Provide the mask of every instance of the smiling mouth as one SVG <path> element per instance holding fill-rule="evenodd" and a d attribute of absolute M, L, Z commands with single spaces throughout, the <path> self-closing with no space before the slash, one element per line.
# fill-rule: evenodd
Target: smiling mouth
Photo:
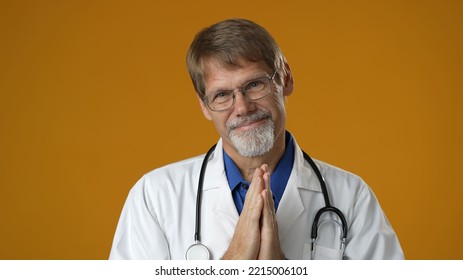
<path fill-rule="evenodd" d="M 257 112 L 256 114 L 246 117 L 242 117 L 238 119 L 233 120 L 230 124 L 227 125 L 229 134 L 233 130 L 237 129 L 240 130 L 244 130 L 244 131 L 252 129 L 261 125 L 269 120 L 271 120 L 271 116 L 269 113 L 263 112 Z"/>
<path fill-rule="evenodd" d="M 262 123 L 268 120 L 270 118 L 262 118 L 257 120 L 247 121 L 240 125 L 235 127 L 234 129 L 243 130 L 248 130 L 256 127 L 262 125 Z"/>

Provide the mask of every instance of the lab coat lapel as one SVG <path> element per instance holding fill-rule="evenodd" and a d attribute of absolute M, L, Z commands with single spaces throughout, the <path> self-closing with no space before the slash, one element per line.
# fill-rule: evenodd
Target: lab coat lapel
<path fill-rule="evenodd" d="M 231 194 L 230 190 L 228 186 L 222 187 L 216 190 L 219 192 L 219 197 L 217 198 L 217 202 L 215 206 L 214 212 L 216 216 L 218 223 L 223 226 L 226 232 L 233 234 L 237 223 L 239 218 L 239 214 L 238 213 Z"/>
<path fill-rule="evenodd" d="M 297 185 L 290 181 L 292 178 L 290 177 L 286 188 L 276 214 L 278 225 L 280 238 L 283 238 L 286 232 L 290 229 L 293 224 L 297 219 L 303 212 L 305 208 L 304 207 Z"/>
<path fill-rule="evenodd" d="M 304 201 L 301 195 L 302 192 L 309 191 L 322 192 L 318 182 L 318 181 L 309 164 L 305 161 L 301 150 L 294 139 L 295 143 L 295 155 L 293 168 L 284 193 L 276 214 L 279 230 L 280 238 L 284 238 L 284 236 L 291 228 L 299 217 L 309 208 L 308 201 Z"/>
<path fill-rule="evenodd" d="M 233 200 L 224 169 L 223 158 L 223 151 L 222 140 L 219 140 L 214 153 L 210 159 L 206 170 L 204 186 L 203 187 L 204 195 L 214 200 L 210 202 L 214 218 L 214 223 L 221 226 L 228 233 L 233 234 L 239 217 L 236 207 Z"/>

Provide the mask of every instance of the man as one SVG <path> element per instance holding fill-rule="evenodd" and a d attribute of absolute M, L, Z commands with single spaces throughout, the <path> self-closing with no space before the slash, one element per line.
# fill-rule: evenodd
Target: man
<path fill-rule="evenodd" d="M 130 192 L 119 222 L 110 255 L 110 259 L 184 259 L 189 247 L 194 244 L 196 211 L 200 218 L 199 242 L 207 248 L 212 259 L 403 259 L 403 254 L 396 236 L 370 189 L 359 177 L 319 161 L 311 167 L 291 134 L 285 130 L 286 117 L 284 100 L 293 92 L 293 77 L 288 63 L 271 35 L 260 26 L 248 20 L 234 19 L 220 22 L 198 33 L 191 45 L 187 57 L 187 65 L 205 117 L 213 122 L 221 138 L 206 160 L 207 165 L 201 190 L 200 211 L 197 210 L 198 180 L 204 155 L 159 168 L 145 175 Z M 338 208 L 343 218 L 332 210 L 320 215 L 318 222 L 312 225 L 318 210 L 325 206 L 322 179 L 317 177 L 318 168 L 326 181 L 331 205 Z M 345 216 L 347 237 L 343 238 L 343 220 Z M 312 227 L 318 234 L 316 239 L 311 238 Z"/>

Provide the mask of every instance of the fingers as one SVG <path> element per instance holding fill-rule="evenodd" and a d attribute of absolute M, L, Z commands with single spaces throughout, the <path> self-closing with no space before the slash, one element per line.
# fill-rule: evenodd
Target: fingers
<path fill-rule="evenodd" d="M 267 171 L 267 173 L 265 173 L 263 177 L 265 185 L 265 189 L 263 190 L 263 194 L 265 206 L 264 208 L 263 215 L 265 221 L 273 223 L 275 219 L 275 213 L 273 196 L 271 191 L 270 184 L 270 175 Z"/>
<path fill-rule="evenodd" d="M 265 173 L 262 168 L 256 168 L 255 172 L 254 170 L 253 178 L 250 185 L 249 189 L 246 196 L 246 200 L 248 198 L 247 196 L 249 195 L 253 197 L 254 197 L 261 193 L 261 192 L 264 188 L 265 187 L 263 177 L 264 173 Z"/>
<path fill-rule="evenodd" d="M 274 205 L 270 184 L 270 173 L 267 165 L 265 164 L 255 170 L 251 184 L 248 190 L 243 208 L 231 242 L 227 251 L 223 258 L 224 259 L 281 259 L 283 255 L 280 247 Z"/>
<path fill-rule="evenodd" d="M 273 231 L 276 221 L 273 198 L 270 186 L 270 173 L 268 172 L 268 168 L 265 164 L 262 169 L 266 172 L 263 174 L 264 188 L 261 192 L 263 199 L 262 223 L 263 228 Z"/>
<path fill-rule="evenodd" d="M 252 181 L 249 187 L 243 207 L 242 214 L 240 215 L 250 215 L 255 220 L 259 220 L 261 216 L 262 209 L 264 201 L 261 193 L 265 188 L 263 176 L 263 172 L 261 168 L 257 168 L 254 172 Z"/>
<path fill-rule="evenodd" d="M 273 198 L 270 185 L 270 174 L 267 166 L 263 166 L 262 170 L 264 173 L 262 177 L 264 182 L 264 188 L 261 192 L 263 199 L 262 219 L 261 234 L 261 243 L 259 252 L 258 259 L 283 259 L 284 257 L 281 251 L 279 240 L 278 229 L 276 218 Z"/>
<path fill-rule="evenodd" d="M 254 172 L 252 181 L 247 193 L 243 208 L 231 242 L 226 253 L 223 257 L 223 259 L 256 259 L 261 245 L 261 239 L 260 222 L 264 205 L 264 200 L 261 194 L 265 187 L 263 176 L 264 173 L 261 168 L 257 168 Z"/>
<path fill-rule="evenodd" d="M 275 213 L 273 197 L 271 190 L 270 183 L 270 172 L 268 171 L 268 167 L 265 163 L 261 168 L 262 172 L 264 172 L 262 176 L 263 182 L 263 189 L 261 192 L 261 197 L 262 195 L 264 201 L 263 218 L 268 222 L 274 219 Z M 269 218 L 273 218 L 271 220 L 267 219 Z"/>

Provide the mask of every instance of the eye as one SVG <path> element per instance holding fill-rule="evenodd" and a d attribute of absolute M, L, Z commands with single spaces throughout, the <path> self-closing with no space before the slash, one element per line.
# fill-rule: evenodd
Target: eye
<path fill-rule="evenodd" d="M 263 79 L 260 79 L 251 81 L 247 84 L 246 83 L 245 90 L 248 91 L 259 91 L 261 90 L 265 87 L 265 83 Z"/>
<path fill-rule="evenodd" d="M 232 92 L 230 91 L 219 91 L 221 92 L 217 92 L 213 97 L 211 101 L 213 103 L 222 103 L 228 101 L 231 96 L 232 96 Z"/>

